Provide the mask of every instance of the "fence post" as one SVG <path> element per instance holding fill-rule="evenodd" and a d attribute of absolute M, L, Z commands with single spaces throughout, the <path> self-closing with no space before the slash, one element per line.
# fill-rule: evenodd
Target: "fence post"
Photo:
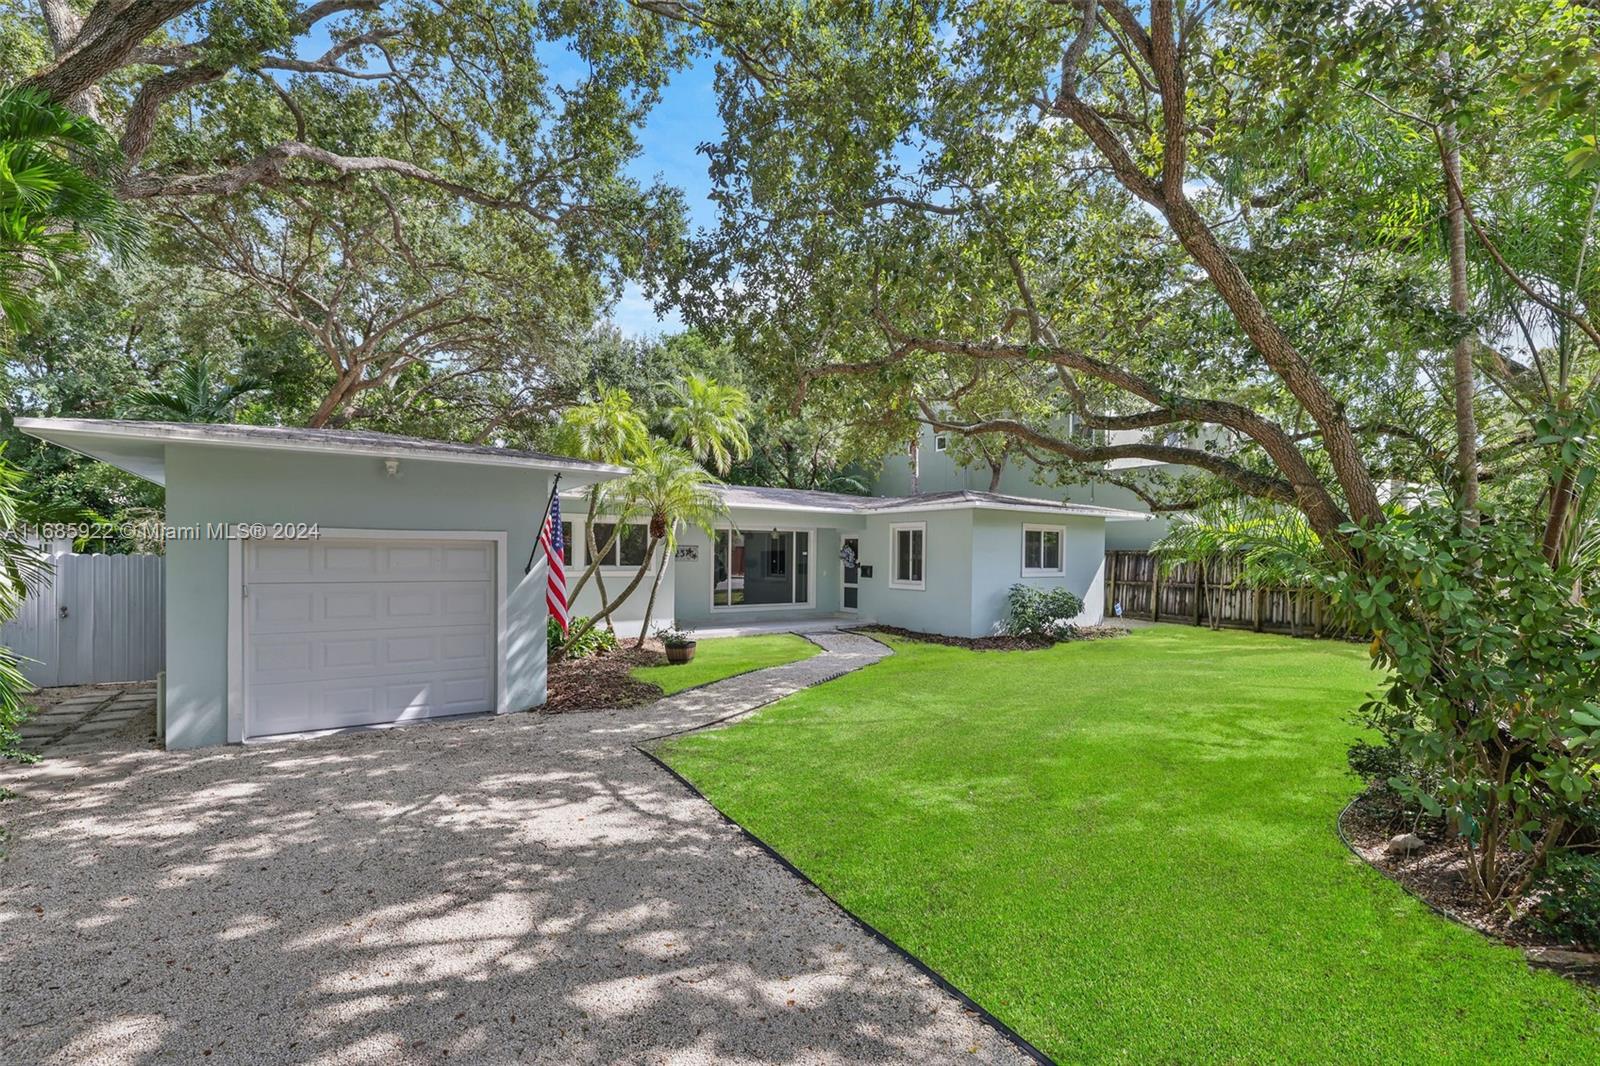
<path fill-rule="evenodd" d="M 1114 612 L 1117 601 L 1117 574 L 1120 552 L 1114 550 L 1108 553 L 1110 560 L 1109 602 L 1106 606 L 1108 610 Z"/>
<path fill-rule="evenodd" d="M 1161 580 L 1161 568 L 1159 560 L 1154 555 L 1148 555 L 1152 566 L 1151 591 L 1151 622 L 1159 622 L 1160 614 Z"/>
<path fill-rule="evenodd" d="M 1193 594 L 1194 598 L 1193 611 L 1193 625 L 1197 627 L 1201 625 L 1202 601 L 1204 590 L 1204 578 L 1205 566 L 1203 560 L 1194 564 L 1194 571 Z"/>

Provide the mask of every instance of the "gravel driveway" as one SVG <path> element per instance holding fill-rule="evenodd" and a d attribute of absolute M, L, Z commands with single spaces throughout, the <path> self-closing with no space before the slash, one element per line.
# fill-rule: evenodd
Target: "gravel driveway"
<path fill-rule="evenodd" d="M 622 1063 L 1023 1061 L 1002 1037 L 777 864 L 634 748 L 644 738 L 703 723 L 869 661 L 883 650 L 862 637 L 819 635 L 828 653 L 628 711 L 477 719 L 291 743 L 179 753 L 122 750 L 52 760 L 13 777 L 20 798 L 0 809 L 10 833 L 0 874 L 0 1045 L 5 1062 Z"/>

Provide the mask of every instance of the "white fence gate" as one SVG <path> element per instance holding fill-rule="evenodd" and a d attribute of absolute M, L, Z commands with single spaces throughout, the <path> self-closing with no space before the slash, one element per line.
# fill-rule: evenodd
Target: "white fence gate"
<path fill-rule="evenodd" d="M 106 682 L 153 680 L 164 667 L 164 557 L 149 555 L 60 554 L 52 556 L 54 571 L 48 584 L 29 598 L 15 619 L 0 625 L 0 642 L 21 657 L 23 671 L 32 683 L 39 687 Z"/>

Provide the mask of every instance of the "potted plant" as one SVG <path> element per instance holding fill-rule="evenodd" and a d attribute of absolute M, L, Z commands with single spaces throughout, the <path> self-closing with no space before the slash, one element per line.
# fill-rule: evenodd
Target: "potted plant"
<path fill-rule="evenodd" d="M 669 665 L 689 662 L 694 658 L 697 642 L 691 630 L 674 626 L 662 626 L 656 630 L 656 636 L 662 642 Z"/>

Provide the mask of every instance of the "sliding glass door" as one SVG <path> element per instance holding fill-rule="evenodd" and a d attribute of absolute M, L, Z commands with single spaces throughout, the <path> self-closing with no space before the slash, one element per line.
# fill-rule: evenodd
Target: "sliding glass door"
<path fill-rule="evenodd" d="M 718 531 L 714 547 L 712 603 L 714 607 L 810 605 L 810 532 L 794 530 L 747 530 L 723 529 Z"/>

